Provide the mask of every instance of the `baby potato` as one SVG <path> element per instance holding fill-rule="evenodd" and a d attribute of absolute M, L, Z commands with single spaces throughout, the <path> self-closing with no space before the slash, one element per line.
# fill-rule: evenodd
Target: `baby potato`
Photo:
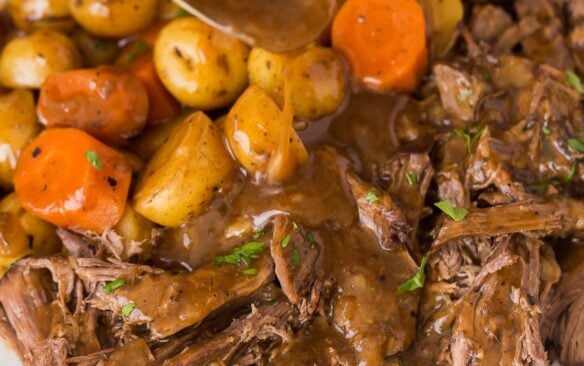
<path fill-rule="evenodd" d="M 284 68 L 288 66 L 290 74 L 289 79 L 292 91 L 292 103 L 295 115 L 310 120 L 317 120 L 338 110 L 345 97 L 347 85 L 345 66 L 341 58 L 333 49 L 315 46 L 309 48 L 298 54 L 281 54 L 273 53 L 263 49 L 255 48 L 250 52 L 248 67 L 250 83 L 257 85 L 266 91 L 276 102 L 279 106 L 283 106 Z"/>
<path fill-rule="evenodd" d="M 156 14 L 158 4 L 156 0 L 69 0 L 71 12 L 76 21 L 85 29 L 89 32 L 97 36 L 106 37 L 122 37 L 130 35 L 148 26 L 153 20 Z"/>
<path fill-rule="evenodd" d="M 223 139 L 219 130 L 203 112 L 196 112 L 189 117 L 172 131 L 168 139 L 150 161 L 139 179 L 134 198 L 134 207 L 137 212 L 154 222 L 166 226 L 174 227 L 183 223 L 191 216 L 201 213 L 216 191 L 225 186 L 229 183 L 234 168 L 230 157 L 223 143 Z"/>
<path fill-rule="evenodd" d="M 146 258 L 149 256 L 151 249 L 151 245 L 152 231 L 155 227 L 153 223 L 135 211 L 132 205 L 128 204 L 118 224 L 114 227 L 114 231 L 119 235 L 120 235 L 124 244 L 126 255 L 129 257 L 137 253 L 134 251 L 139 251 L 142 258 Z"/>
<path fill-rule="evenodd" d="M 0 212 L 0 276 L 1 278 L 14 262 L 23 257 L 31 253 L 31 252 L 27 235 L 23 228 L 18 224 L 18 220 L 16 216 L 12 214 L 4 212 Z"/>
<path fill-rule="evenodd" d="M 29 88 L 38 89 L 51 74 L 81 67 L 81 60 L 73 42 L 66 36 L 59 32 L 47 29 L 37 31 L 27 36 L 20 38 L 15 38 L 6 44 L 0 56 L 0 83 L 6 87 L 15 88 Z"/>
<path fill-rule="evenodd" d="M 13 171 L 16 166 L 17 160 L 22 150 L 38 133 L 41 126 L 37 123 L 33 93 L 28 90 L 17 90 L 8 94 L 0 96 L 0 186 L 6 190 L 12 188 L 12 181 Z"/>
<path fill-rule="evenodd" d="M 160 33 L 154 48 L 154 61 L 158 75 L 168 90 L 183 104 L 199 109 L 208 110 L 228 105 L 241 93 L 247 84 L 247 58 L 250 50 L 245 44 L 238 40 L 222 33 L 194 17 L 183 17 L 174 20 L 164 27 Z"/>
<path fill-rule="evenodd" d="M 11 193 L 5 197 L 0 202 L 0 213 L 8 213 L 15 216 L 19 222 L 15 223 L 24 231 L 28 239 L 28 245 L 32 250 L 32 254 L 36 256 L 45 256 L 53 254 L 61 249 L 61 241 L 56 234 L 54 226 L 47 222 L 31 214 L 22 208 L 15 193 Z"/>
<path fill-rule="evenodd" d="M 184 121 L 188 117 L 194 112 L 191 111 L 189 112 L 183 113 L 177 117 L 166 123 L 149 128 L 132 141 L 129 147 L 132 152 L 133 152 L 142 159 L 149 160 L 160 148 L 168 139 L 172 131 Z"/>
<path fill-rule="evenodd" d="M 267 93 L 257 86 L 252 85 L 245 91 L 232 108 L 224 122 L 224 129 L 227 140 L 233 153 L 242 166 L 259 180 L 269 173 L 270 165 L 274 163 L 274 157 L 279 152 L 284 152 L 285 160 L 278 162 L 282 169 L 288 170 L 282 174 L 284 178 L 292 173 L 296 166 L 304 163 L 308 158 L 307 151 L 292 127 L 292 115 L 287 122 L 286 117 Z M 282 138 L 284 133 L 288 138 Z"/>
<path fill-rule="evenodd" d="M 71 16 L 69 8 L 68 0 L 9 0 L 9 13 L 13 22 L 17 28 L 27 31 L 31 31 L 36 29 L 47 28 L 63 31 L 71 31 L 75 26 L 75 22 Z"/>
<path fill-rule="evenodd" d="M 94 67 L 107 64 L 111 64 L 116 56 L 118 49 L 117 44 L 115 40 L 103 39 L 98 38 L 83 30 L 75 31 L 75 33 L 72 37 L 82 58 L 83 64 L 86 67 Z"/>

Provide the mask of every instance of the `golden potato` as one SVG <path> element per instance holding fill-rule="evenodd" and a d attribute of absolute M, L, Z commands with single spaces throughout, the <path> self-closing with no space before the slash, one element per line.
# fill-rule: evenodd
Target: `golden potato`
<path fill-rule="evenodd" d="M 292 117 L 281 111 L 269 95 L 257 86 L 252 85 L 245 91 L 232 108 L 224 122 L 224 129 L 227 140 L 233 153 L 242 166 L 259 180 L 267 175 L 268 180 L 275 181 L 283 180 L 292 175 L 296 166 L 304 163 L 308 158 L 307 151 L 292 127 Z"/>
<path fill-rule="evenodd" d="M 69 0 L 71 12 L 76 21 L 89 32 L 97 36 L 106 37 L 122 37 L 131 35 L 145 28 L 154 20 L 158 6 L 157 0 Z"/>
<path fill-rule="evenodd" d="M 157 13 L 157 18 L 164 20 L 170 20 L 179 17 L 183 16 L 188 15 L 188 13 L 171 0 L 159 0 L 159 5 Z"/>
<path fill-rule="evenodd" d="M 16 194 L 12 193 L 0 201 L 0 213 L 8 213 L 14 216 L 18 220 L 14 224 L 26 234 L 28 246 L 32 249 L 32 254 L 36 256 L 43 256 L 50 255 L 60 250 L 61 246 L 60 240 L 56 234 L 56 227 L 29 213 L 23 209 L 17 199 Z"/>
<path fill-rule="evenodd" d="M 72 30 L 75 26 L 75 22 L 71 16 L 69 8 L 68 0 L 9 0 L 9 13 L 13 21 L 17 28 L 27 31 L 31 31 L 36 29 L 47 28 L 56 30 L 67 31 Z"/>
<path fill-rule="evenodd" d="M 141 215 L 136 212 L 132 206 L 128 204 L 118 224 L 114 227 L 114 231 L 122 238 L 128 256 L 134 255 L 133 250 L 141 250 L 140 255 L 145 258 L 150 254 L 151 246 L 152 231 L 155 227 L 153 223 Z"/>
<path fill-rule="evenodd" d="M 183 113 L 170 121 L 165 123 L 148 129 L 131 142 L 129 149 L 142 159 L 146 161 L 150 159 L 160 148 L 167 140 L 173 129 L 179 125 L 188 117 L 192 114 L 192 112 Z"/>
<path fill-rule="evenodd" d="M 14 215 L 9 213 L 1 212 L 0 215 L 0 276 L 1 278 L 11 265 L 19 259 L 31 253 L 28 238 L 26 233 L 18 223 L 18 218 Z"/>
<path fill-rule="evenodd" d="M 250 50 L 245 44 L 238 40 L 222 33 L 208 25 L 193 17 L 183 17 L 174 20 L 164 27 L 161 31 L 154 47 L 154 61 L 157 72 L 167 89 L 183 104 L 199 109 L 206 110 L 228 105 L 241 93 L 247 84 L 247 58 Z"/>
<path fill-rule="evenodd" d="M 34 98 L 32 92 L 28 90 L 17 90 L 5 95 L 0 96 L 0 188 L 8 189 L 12 186 L 12 179 L 13 171 L 16 166 L 17 160 L 22 150 L 39 131 L 41 126 L 37 123 Z"/>
<path fill-rule="evenodd" d="M 95 67 L 100 65 L 111 64 L 116 56 L 118 51 L 117 43 L 115 40 L 103 39 L 98 38 L 83 30 L 79 30 L 74 34 L 72 38 L 76 45 L 81 55 L 84 67 Z"/>
<path fill-rule="evenodd" d="M 134 207 L 137 212 L 152 221 L 161 225 L 174 227 L 183 223 L 191 216 L 200 213 L 212 198 L 215 192 L 229 183 L 234 167 L 231 159 L 224 145 L 220 131 L 204 113 L 196 112 L 173 130 L 169 138 L 151 160 L 142 174 L 137 185 L 134 200 Z"/>
<path fill-rule="evenodd" d="M 333 49 L 314 46 L 307 49 L 298 54 L 277 54 L 255 47 L 250 54 L 248 66 L 250 83 L 259 86 L 271 96 L 279 106 L 283 106 L 284 68 L 288 67 L 289 76 L 292 92 L 292 103 L 295 115 L 310 120 L 315 120 L 334 113 L 340 106 L 345 98 L 347 85 L 345 66 L 341 58 Z"/>
<path fill-rule="evenodd" d="M 56 31 L 48 30 L 39 30 L 30 35 L 20 38 L 15 38 L 6 44 L 0 56 L 0 83 L 6 87 L 15 88 L 40 88 L 48 76 L 54 73 L 81 67 L 80 57 L 73 42 L 65 35 Z"/>

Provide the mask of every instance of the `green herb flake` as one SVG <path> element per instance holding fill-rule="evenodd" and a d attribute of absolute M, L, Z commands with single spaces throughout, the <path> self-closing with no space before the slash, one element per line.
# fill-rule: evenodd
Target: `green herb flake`
<path fill-rule="evenodd" d="M 143 40 L 139 39 L 133 43 L 130 49 L 125 57 L 123 61 L 124 64 L 127 65 L 131 64 L 137 57 L 146 52 L 150 49 L 149 48 L 148 46 Z"/>
<path fill-rule="evenodd" d="M 264 243 L 257 241 L 250 241 L 242 246 L 235 248 L 228 254 L 224 256 L 219 256 L 214 258 L 213 261 L 214 265 L 230 264 L 237 265 L 242 264 L 249 265 L 253 259 L 257 259 L 263 250 L 264 248 Z"/>
<path fill-rule="evenodd" d="M 122 316 L 127 317 L 135 310 L 136 306 L 134 303 L 130 302 L 126 304 L 121 308 L 121 312 Z"/>
<path fill-rule="evenodd" d="M 186 16 L 191 15 L 183 8 L 181 7 L 180 6 L 176 12 L 176 16 L 177 18 Z"/>
<path fill-rule="evenodd" d="M 90 149 L 85 152 L 85 157 L 89 162 L 96 170 L 101 171 L 102 167 L 102 163 L 100 157 L 94 150 Z"/>
<path fill-rule="evenodd" d="M 418 176 L 416 173 L 412 172 L 406 174 L 406 178 L 410 186 L 411 185 L 415 185 L 418 181 Z"/>
<path fill-rule="evenodd" d="M 466 88 L 461 90 L 458 96 L 458 100 L 457 98 L 458 103 L 462 103 L 466 101 L 473 93 L 473 90 L 470 88 Z"/>
<path fill-rule="evenodd" d="M 568 146 L 573 150 L 577 152 L 584 153 L 584 139 L 576 138 L 572 138 L 567 140 Z"/>
<path fill-rule="evenodd" d="M 581 81 L 580 77 L 573 71 L 569 69 L 566 73 L 568 83 L 577 91 L 582 94 L 584 94 L 584 88 Z"/>
<path fill-rule="evenodd" d="M 466 208 L 453 206 L 449 201 L 442 201 L 435 203 L 436 208 L 437 207 L 446 214 L 456 221 L 462 221 L 470 213 Z"/>
<path fill-rule="evenodd" d="M 544 125 L 541 129 L 542 133 L 546 136 L 550 136 L 552 132 L 550 128 L 548 126 Z"/>
<path fill-rule="evenodd" d="M 367 201 L 372 204 L 378 202 L 380 199 L 378 195 L 372 190 L 368 192 L 366 196 Z"/>
<path fill-rule="evenodd" d="M 453 135 L 464 139 L 466 142 L 469 155 L 471 152 L 471 146 L 473 139 L 473 137 L 469 134 L 463 130 L 457 128 L 452 131 Z"/>
<path fill-rule="evenodd" d="M 310 231 L 308 231 L 305 238 L 307 242 L 311 245 L 313 245 L 317 242 L 316 241 L 314 237 L 314 234 Z"/>
<path fill-rule="evenodd" d="M 286 248 L 289 244 L 291 238 L 290 234 L 288 234 L 281 240 L 280 244 L 282 248 Z"/>
<path fill-rule="evenodd" d="M 259 232 L 254 232 L 252 236 L 253 239 L 256 240 L 263 236 L 264 235 L 264 231 L 257 231 Z"/>
<path fill-rule="evenodd" d="M 428 257 L 424 256 L 422 260 L 419 268 L 415 275 L 402 284 L 398 288 L 398 292 L 401 293 L 410 292 L 423 287 L 425 282 L 425 267 L 427 263 Z"/>
<path fill-rule="evenodd" d="M 292 225 L 294 230 L 298 230 L 299 228 L 298 224 L 296 222 L 292 222 Z"/>
<path fill-rule="evenodd" d="M 119 288 L 125 285 L 125 279 L 123 278 L 118 278 L 113 281 L 109 282 L 103 287 L 103 291 L 105 294 L 109 294 L 114 290 Z"/>
<path fill-rule="evenodd" d="M 301 260 L 300 253 L 297 248 L 294 248 L 292 252 L 292 257 L 291 255 L 292 262 L 294 266 L 299 266 Z"/>
<path fill-rule="evenodd" d="M 577 163 L 573 163 L 566 177 L 564 177 L 563 182 L 565 184 L 569 184 L 571 183 L 576 172 L 577 167 Z"/>
<path fill-rule="evenodd" d="M 256 268 L 250 267 L 252 268 L 249 268 L 241 270 L 241 273 L 247 276 L 253 276 L 257 275 L 258 271 L 258 269 Z"/>

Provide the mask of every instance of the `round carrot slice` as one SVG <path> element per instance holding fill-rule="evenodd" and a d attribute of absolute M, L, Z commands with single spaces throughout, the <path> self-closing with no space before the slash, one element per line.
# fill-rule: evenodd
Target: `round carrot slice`
<path fill-rule="evenodd" d="M 79 230 L 86 230 L 100 233 L 116 224 L 122 216 L 128 194 L 131 177 L 131 167 L 126 158 L 120 153 L 80 130 L 71 128 L 55 128 L 44 131 L 24 149 L 16 166 L 14 181 L 16 194 L 23 208 L 35 215 L 58 226 Z"/>
<path fill-rule="evenodd" d="M 414 90 L 427 64 L 427 52 L 425 22 L 423 10 L 416 0 L 349 0 L 344 3 L 333 22 L 332 33 L 333 46 L 342 52 L 348 60 L 351 67 L 353 77 L 366 88 L 377 91 L 385 91 L 394 90 L 410 92 Z"/>

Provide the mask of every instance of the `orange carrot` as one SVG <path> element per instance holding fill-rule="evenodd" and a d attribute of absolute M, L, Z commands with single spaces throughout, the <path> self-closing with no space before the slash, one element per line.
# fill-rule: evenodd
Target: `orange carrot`
<path fill-rule="evenodd" d="M 427 64 L 427 52 L 425 22 L 423 10 L 416 0 L 347 0 L 341 8 L 334 20 L 332 30 L 333 46 L 344 54 L 348 60 L 354 77 L 357 81 L 367 88 L 378 91 L 396 90 L 410 92 L 414 90 Z"/>
<path fill-rule="evenodd" d="M 50 76 L 41 88 L 37 109 L 38 115 L 42 123 L 50 127 L 74 127 L 79 128 L 104 141 L 115 144 L 124 144 L 127 138 L 137 135 L 141 132 L 145 124 L 148 113 L 148 96 L 144 87 L 138 78 L 129 71 L 112 67 L 100 67 L 93 69 L 82 69 L 56 73 Z"/>
<path fill-rule="evenodd" d="M 140 80 L 145 87 L 147 92 L 150 106 L 147 121 L 148 125 L 156 125 L 175 117 L 180 113 L 180 106 L 178 102 L 166 89 L 160 80 L 156 72 L 153 61 L 152 54 L 149 52 L 138 57 L 129 65 L 130 69 Z"/>
<path fill-rule="evenodd" d="M 15 191 L 22 207 L 34 215 L 58 226 L 80 230 L 87 230 L 100 233 L 116 224 L 120 219 L 124 211 L 132 174 L 130 164 L 122 154 L 102 143 L 83 131 L 72 128 L 53 128 L 44 131 L 23 150 L 17 165 L 14 178 Z"/>

